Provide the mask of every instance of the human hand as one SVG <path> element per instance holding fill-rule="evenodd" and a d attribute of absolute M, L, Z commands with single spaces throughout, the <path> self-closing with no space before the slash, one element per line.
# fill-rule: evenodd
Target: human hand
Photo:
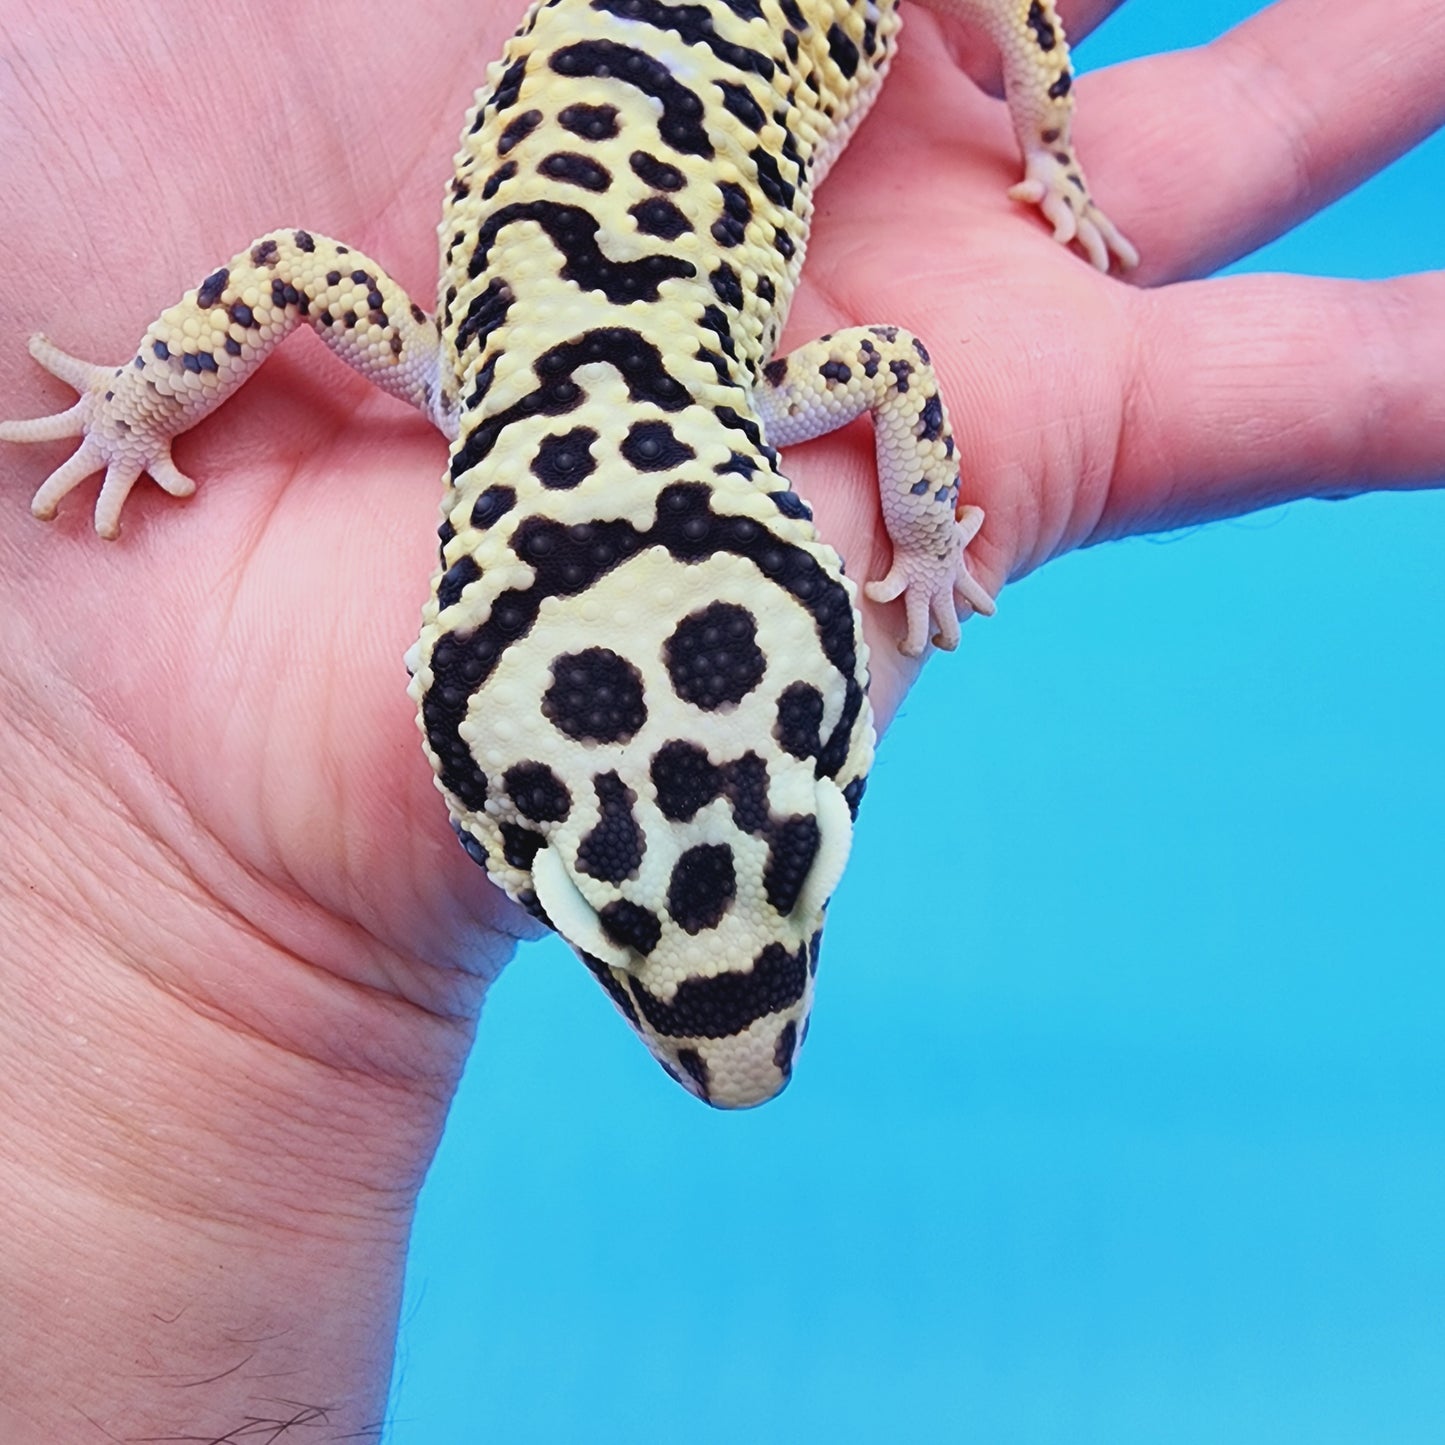
<path fill-rule="evenodd" d="M 364 389 L 306 340 L 289 345 L 231 407 L 177 448 L 204 491 L 190 506 L 137 495 L 120 547 L 98 543 L 79 504 L 46 534 L 23 512 L 35 463 L 8 455 L 15 504 L 0 513 L 7 583 L 7 829 L 28 842 L 8 897 L 23 999 L 50 1028 L 6 1039 L 8 1060 L 46 1056 L 65 1081 L 57 1095 L 16 1094 L 8 1151 L 47 1203 L 87 1160 L 114 1161 L 86 1179 L 101 1247 L 122 1239 L 142 1261 L 163 1235 L 120 1230 L 109 1209 L 118 1193 L 153 1217 L 185 1211 L 213 1223 L 227 1198 L 226 1248 L 276 1261 L 243 1298 L 257 1318 L 303 1276 L 314 1299 L 287 1319 L 286 1356 L 341 1317 L 370 1317 L 310 1371 L 320 1400 L 367 1349 L 374 1400 L 411 1199 L 460 1068 L 485 979 L 506 950 L 477 951 L 479 932 L 523 926 L 454 845 L 419 752 L 400 669 L 430 565 L 442 443 L 401 409 Z M 968 494 L 988 510 L 979 568 L 994 586 L 1077 544 L 1245 509 L 1323 487 L 1426 482 L 1442 469 L 1442 416 L 1422 378 L 1440 375 L 1439 277 L 1381 286 L 1254 280 L 1143 294 L 1096 275 L 1002 194 L 1018 167 L 1001 115 L 959 81 L 930 16 L 914 11 L 895 78 L 825 191 L 789 343 L 856 321 L 904 323 L 930 341 L 960 439 Z M 11 10 L 30 67 L 4 120 L 23 221 L 4 239 L 6 274 L 27 279 L 5 298 L 7 412 L 33 414 L 69 399 L 22 355 L 23 335 L 41 324 L 68 348 L 122 358 L 151 314 L 253 234 L 293 220 L 364 245 L 425 299 L 435 267 L 432 220 L 466 96 L 515 20 L 442 5 L 383 45 L 327 45 L 343 25 L 321 10 L 268 19 L 267 70 L 216 77 L 212 25 L 175 6 L 156 5 L 114 34 L 105 15 Z M 1199 272 L 1284 226 L 1436 123 L 1425 108 L 1440 27 L 1423 5 L 1404 19 L 1392 106 L 1348 78 L 1358 6 L 1313 6 L 1309 71 L 1347 101 L 1296 131 L 1263 115 L 1251 134 L 1234 106 L 1200 100 L 1188 135 L 1141 137 L 1138 116 L 1162 113 L 1157 96 L 1230 91 L 1206 57 L 1167 58 L 1082 87 L 1081 147 L 1099 194 L 1143 251 L 1145 284 Z M 790 456 L 794 477 L 858 576 L 884 570 L 868 439 L 853 431 Z M 214 1260 L 196 1247 L 126 1316 L 70 1321 L 93 1398 L 114 1401 L 113 1361 L 138 1337 L 173 1363 L 177 1338 L 154 1324 Z M 893 647 L 897 620 L 870 615 L 879 714 L 891 714 L 913 673 Z M 201 1163 L 155 1190 L 156 1151 L 132 1147 L 138 1117 Z M 254 1398 L 267 1350 L 229 1379 L 208 1388 L 207 1411 Z M 77 1033 L 111 1042 L 101 1082 L 68 1076 Z M 358 1223 L 324 1244 L 297 1223 L 324 1189 L 324 1219 Z M 347 8 L 346 35 L 385 35 L 386 15 Z M 1278 199 L 1308 141 L 1313 190 Z M 28 1148 L 42 1127 L 68 1144 L 42 1171 Z M 158 88 L 139 56 L 158 47 L 176 73 Z M 136 1409 L 154 1405 L 159 1386 L 131 1380 Z M 194 1379 L 236 1362 L 197 1355 Z M 1212 115 L 1237 138 L 1200 136 Z M 1338 64 L 1320 58 L 1333 20 Z M 1292 5 L 1259 20 L 1284 31 Z"/>

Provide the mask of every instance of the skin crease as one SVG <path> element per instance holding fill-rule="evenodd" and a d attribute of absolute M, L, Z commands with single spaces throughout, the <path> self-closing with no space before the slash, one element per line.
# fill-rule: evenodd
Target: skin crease
<path fill-rule="evenodd" d="M 27 515 L 28 497 L 68 446 L 0 448 L 0 834 L 8 843 L 0 883 L 0 1237 L 27 1243 L 0 1252 L 0 1391 L 11 1439 L 61 1441 L 232 1431 L 247 1417 L 317 1423 L 364 1439 L 383 1414 L 411 1210 L 470 1044 L 486 983 L 532 926 L 457 848 L 422 756 L 401 666 L 431 572 L 444 443 L 425 423 L 351 376 L 309 336 L 290 342 L 224 412 L 178 442 L 175 457 L 202 490 L 183 504 L 142 483 L 113 545 L 90 532 L 91 483 L 44 529 Z M 1078 545 L 1244 512 L 1285 498 L 1435 484 L 1445 472 L 1445 274 L 1366 284 L 1271 276 L 1182 285 L 1294 224 L 1445 120 L 1445 18 L 1433 0 L 1282 0 L 1213 48 L 1134 64 L 1080 85 L 1079 146 L 1100 200 L 1145 256 L 1136 288 L 1096 274 L 1003 193 L 1020 168 L 1002 109 L 960 75 L 961 38 L 915 6 L 878 108 L 826 184 L 785 348 L 846 324 L 893 321 L 924 336 L 939 368 L 964 461 L 965 495 L 989 514 L 973 556 L 991 590 Z M 0 235 L 0 392 L 8 416 L 40 415 L 73 400 L 24 354 L 32 329 L 94 360 L 124 361 L 151 316 L 250 238 L 275 225 L 305 225 L 366 249 L 427 307 L 435 294 L 435 223 L 466 100 L 521 9 L 426 0 L 392 33 L 381 3 L 230 8 L 226 22 L 177 0 L 149 0 L 142 13 L 0 0 L 0 137 L 10 215 Z M 858 426 L 789 453 L 786 468 L 858 578 L 886 569 L 868 432 Z M 900 620 L 892 607 L 868 616 L 879 718 L 891 717 L 916 671 L 893 647 Z M 1110 6 L 1062 7 L 1076 39 Z"/>

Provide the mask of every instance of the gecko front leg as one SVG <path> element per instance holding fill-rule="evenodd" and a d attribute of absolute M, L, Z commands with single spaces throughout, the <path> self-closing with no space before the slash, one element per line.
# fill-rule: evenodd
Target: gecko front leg
<path fill-rule="evenodd" d="M 828 433 L 868 410 L 873 420 L 883 518 L 894 550 L 889 573 L 864 585 L 865 595 L 877 602 L 904 599 L 907 626 L 899 650 L 918 657 L 930 640 L 946 651 L 958 646 L 960 612 L 994 613 L 994 600 L 969 570 L 965 550 L 983 523 L 982 509 L 960 502 L 960 476 L 956 449 L 928 352 L 920 340 L 896 326 L 870 326 L 835 332 L 768 364 L 754 398 L 770 444 L 784 446 Z"/>

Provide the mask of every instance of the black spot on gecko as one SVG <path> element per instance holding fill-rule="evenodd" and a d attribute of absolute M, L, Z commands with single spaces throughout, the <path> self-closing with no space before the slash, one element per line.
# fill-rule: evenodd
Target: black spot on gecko
<path fill-rule="evenodd" d="M 599 434 L 590 427 L 579 427 L 562 434 L 552 434 L 543 439 L 531 464 L 531 472 L 543 486 L 555 490 L 567 490 L 577 486 L 595 471 L 597 464 L 589 449 L 599 440 Z"/>
<path fill-rule="evenodd" d="M 612 181 L 611 173 L 604 167 L 589 157 L 573 152 L 554 152 L 543 159 L 538 166 L 538 171 L 550 179 L 572 185 L 599 194 L 607 191 Z"/>
<path fill-rule="evenodd" d="M 1034 33 L 1039 48 L 1046 53 L 1052 51 L 1058 43 L 1056 31 L 1050 22 L 1039 0 L 1032 0 L 1027 16 L 1026 23 Z"/>
<path fill-rule="evenodd" d="M 153 351 L 156 358 L 163 361 L 169 359 L 170 353 L 168 346 L 164 341 L 158 340 L 153 343 Z"/>
<path fill-rule="evenodd" d="M 693 229 L 686 216 L 670 201 L 662 197 L 653 197 L 633 205 L 629 210 L 640 233 L 671 241 Z"/>
<path fill-rule="evenodd" d="M 293 232 L 293 240 L 299 250 L 309 254 L 315 252 L 315 242 L 311 234 L 303 229 L 298 229 Z"/>
<path fill-rule="evenodd" d="M 1063 99 L 1070 93 L 1072 86 L 1072 74 L 1066 69 L 1060 75 L 1056 81 L 1049 87 L 1048 94 L 1050 98 L 1057 100 Z"/>
<path fill-rule="evenodd" d="M 735 381 L 726 359 L 720 354 L 705 347 L 699 347 L 695 354 L 697 358 L 712 366 L 720 384 L 725 385 L 732 385 Z"/>
<path fill-rule="evenodd" d="M 499 825 L 503 846 L 503 857 L 510 866 L 524 870 L 530 870 L 535 860 L 536 855 L 545 844 L 546 840 L 542 834 L 509 821 L 504 821 Z"/>
<path fill-rule="evenodd" d="M 271 289 L 271 300 L 274 307 L 279 310 L 284 310 L 293 306 L 299 306 L 302 299 L 295 287 L 277 277 L 273 279 Z"/>
<path fill-rule="evenodd" d="M 907 393 L 909 389 L 909 379 L 912 375 L 914 369 L 911 364 L 903 360 L 894 360 L 889 363 L 889 368 L 894 378 L 895 388 L 899 394 Z"/>
<path fill-rule="evenodd" d="M 609 771 L 594 777 L 594 788 L 599 810 L 599 823 L 578 843 L 577 864 L 580 870 L 600 881 L 617 884 L 635 875 L 645 853 L 645 840 L 632 811 L 637 799 L 616 772 Z"/>
<path fill-rule="evenodd" d="M 466 586 L 480 578 L 482 574 L 480 567 L 470 555 L 465 555 L 449 568 L 440 580 L 437 587 L 437 599 L 439 607 L 444 609 L 453 605 L 459 600 Z"/>
<path fill-rule="evenodd" d="M 798 520 L 812 521 L 813 517 L 812 509 L 794 492 L 784 489 L 767 494 L 782 515 Z"/>
<path fill-rule="evenodd" d="M 208 308 L 215 306 L 219 301 L 229 280 L 229 270 L 225 266 L 211 273 L 203 282 L 196 295 L 196 304 L 201 307 Z"/>
<path fill-rule="evenodd" d="M 829 360 L 819 367 L 819 374 L 827 380 L 842 384 L 847 382 L 851 379 L 852 373 L 851 369 L 846 363 L 836 360 Z"/>
<path fill-rule="evenodd" d="M 497 154 L 504 156 L 530 135 L 541 123 L 544 118 L 542 112 L 537 109 L 530 109 L 514 118 L 502 131 L 497 143 Z"/>
<path fill-rule="evenodd" d="M 695 458 L 696 452 L 692 447 L 678 440 L 667 423 L 660 421 L 634 423 L 620 447 L 621 455 L 636 469 L 644 472 L 668 470 Z"/>
<path fill-rule="evenodd" d="M 700 318 L 701 324 L 714 333 L 723 352 L 732 359 L 737 360 L 737 352 L 731 331 L 731 322 L 726 312 L 716 305 L 710 304 L 704 308 Z"/>
<path fill-rule="evenodd" d="M 726 462 L 715 465 L 714 472 L 719 475 L 737 475 L 751 478 L 760 468 L 759 461 L 745 454 L 734 451 Z"/>
<path fill-rule="evenodd" d="M 719 796 L 723 789 L 723 775 L 700 747 L 686 741 L 674 740 L 664 744 L 653 757 L 650 771 L 659 809 L 669 821 L 688 822 L 702 808 Z"/>
<path fill-rule="evenodd" d="M 733 821 L 741 831 L 761 837 L 770 830 L 771 819 L 768 797 L 768 771 L 766 762 L 755 753 L 751 752 L 725 766 L 725 788 L 732 806 Z"/>
<path fill-rule="evenodd" d="M 776 459 L 776 453 L 764 445 L 761 432 L 756 422 L 742 415 L 730 406 L 721 405 L 713 407 L 713 413 L 725 427 L 742 431 L 756 449 L 767 454 L 771 459 Z"/>
<path fill-rule="evenodd" d="M 570 815 L 572 800 L 569 790 L 551 768 L 539 762 L 525 761 L 507 769 L 502 782 L 520 814 L 539 822 L 562 822 Z"/>
<path fill-rule="evenodd" d="M 484 184 L 481 194 L 482 199 L 489 200 L 493 198 L 502 185 L 518 173 L 518 167 L 516 161 L 507 161 L 495 170 L 488 178 Z"/>
<path fill-rule="evenodd" d="M 681 170 L 643 151 L 634 151 L 629 158 L 629 163 L 635 174 L 647 184 L 659 190 L 674 192 L 681 190 L 685 184 L 685 178 Z"/>
<path fill-rule="evenodd" d="M 617 107 L 609 104 L 592 104 L 577 102 L 566 106 L 558 113 L 557 120 L 564 129 L 582 138 L 594 141 L 600 141 L 613 138 L 619 134 Z"/>
<path fill-rule="evenodd" d="M 739 702 L 761 683 L 767 663 L 757 643 L 756 622 L 752 614 L 736 604 L 716 602 L 684 618 L 663 645 L 664 660 L 675 692 L 684 700 L 708 712 Z"/>
<path fill-rule="evenodd" d="M 931 364 L 931 358 L 929 353 L 922 341 L 915 337 L 911 343 L 913 349 L 925 366 Z"/>
<path fill-rule="evenodd" d="M 710 1076 L 707 1063 L 696 1049 L 684 1047 L 677 1051 L 677 1063 L 693 1080 L 701 1097 L 705 1100 L 710 1099 Z"/>
<path fill-rule="evenodd" d="M 776 160 L 771 154 L 759 147 L 754 149 L 750 154 L 756 168 L 759 185 L 766 196 L 775 204 L 791 210 L 796 200 L 796 187 L 783 178 Z"/>
<path fill-rule="evenodd" d="M 620 899 L 609 903 L 601 909 L 599 916 L 603 930 L 613 942 L 625 947 L 631 947 L 644 956 L 650 954 L 660 940 L 662 924 L 654 912 L 629 900 Z"/>
<path fill-rule="evenodd" d="M 854 779 L 842 790 L 844 798 L 849 807 L 852 818 L 856 821 L 861 801 L 867 786 L 867 779 L 865 775 Z"/>
<path fill-rule="evenodd" d="M 736 270 L 726 262 L 720 262 L 709 278 L 714 292 L 720 301 L 738 310 L 743 309 L 744 297 L 739 276 Z"/>
<path fill-rule="evenodd" d="M 766 115 L 753 96 L 745 87 L 718 80 L 715 85 L 722 93 L 724 108 L 752 132 L 761 131 L 766 123 Z"/>
<path fill-rule="evenodd" d="M 781 386 L 787 375 L 789 363 L 787 357 L 780 357 L 767 364 L 763 369 L 763 376 L 768 383 L 775 387 Z"/>
<path fill-rule="evenodd" d="M 267 239 L 253 247 L 250 253 L 250 260 L 255 267 L 268 267 L 275 264 L 278 256 L 278 245 L 274 239 Z"/>
<path fill-rule="evenodd" d="M 671 1001 L 661 1000 L 638 981 L 632 980 L 639 1009 L 654 1031 L 667 1037 L 724 1038 L 740 1034 L 758 1019 L 786 1010 L 802 998 L 808 978 L 808 959 L 806 946 L 791 954 L 782 944 L 772 943 L 762 950 L 748 970 L 723 972 L 710 977 L 687 978 L 678 986 Z"/>
<path fill-rule="evenodd" d="M 454 832 L 470 859 L 479 866 L 485 868 L 489 867 L 489 860 L 485 849 L 481 842 L 454 820 L 452 826 Z"/>
<path fill-rule="evenodd" d="M 780 0 L 779 7 L 781 12 L 788 21 L 797 31 L 802 32 L 808 28 L 808 22 L 796 0 Z"/>
<path fill-rule="evenodd" d="M 925 403 L 921 411 L 919 421 L 919 435 L 923 441 L 936 441 L 942 434 L 944 423 L 941 398 L 935 393 Z"/>
<path fill-rule="evenodd" d="M 413 302 L 410 306 L 410 313 L 413 320 L 417 325 L 424 325 L 426 320 L 426 314 L 420 306 Z"/>
<path fill-rule="evenodd" d="M 474 504 L 470 520 L 471 526 L 481 531 L 489 528 L 514 507 L 517 499 L 515 489 L 502 485 L 493 485 L 481 493 Z"/>
<path fill-rule="evenodd" d="M 722 843 L 694 846 L 682 854 L 673 868 L 668 887 L 667 906 L 669 915 L 687 934 L 694 935 L 718 926 L 736 895 L 736 872 L 732 850 Z"/>
<path fill-rule="evenodd" d="M 830 57 L 845 79 L 851 79 L 856 73 L 860 60 L 858 46 L 836 22 L 827 31 L 827 40 Z"/>
<path fill-rule="evenodd" d="M 741 244 L 745 238 L 747 224 L 752 218 L 752 206 L 746 191 L 739 185 L 732 181 L 719 182 L 718 189 L 722 199 L 723 213 L 713 225 L 710 232 L 719 245 L 730 248 Z"/>
<path fill-rule="evenodd" d="M 541 700 L 541 713 L 564 735 L 576 741 L 603 743 L 626 742 L 642 728 L 647 718 L 642 675 L 631 663 L 610 649 L 597 647 L 555 657 L 551 665 L 552 682 Z"/>
<path fill-rule="evenodd" d="M 774 737 L 787 754 L 800 759 L 816 757 L 821 748 L 820 730 L 824 712 L 824 700 L 821 692 L 810 684 L 799 682 L 790 685 L 778 698 L 777 719 L 773 731 Z"/>
<path fill-rule="evenodd" d="M 795 816 L 787 819 L 772 829 L 769 847 L 769 855 L 763 878 L 765 896 L 778 913 L 785 916 L 793 912 L 820 845 L 821 835 L 816 818 L 809 816 Z"/>
<path fill-rule="evenodd" d="M 774 1065 L 786 1079 L 791 1076 L 796 1048 L 797 1027 L 794 1020 L 789 1019 L 784 1025 L 775 1044 L 773 1056 Z"/>

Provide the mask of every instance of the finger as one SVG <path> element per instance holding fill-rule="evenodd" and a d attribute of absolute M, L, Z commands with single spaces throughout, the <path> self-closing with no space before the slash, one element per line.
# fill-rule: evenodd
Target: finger
<path fill-rule="evenodd" d="M 1365 282 L 1279 276 L 1245 276 L 1188 284 L 1139 297 L 1140 322 L 1132 394 L 1122 430 L 1122 446 L 1105 508 L 1089 542 L 1193 524 L 1303 497 L 1341 497 L 1373 489 L 1429 486 L 1445 477 L 1445 271 L 1387 281 Z"/>
<path fill-rule="evenodd" d="M 1445 8 L 1435 0 L 1395 0 L 1388 6 L 1365 5 L 1356 0 L 1280 0 L 1206 47 L 1123 65 L 1096 78 L 1080 111 L 1094 173 L 1107 176 L 1110 206 L 1146 258 L 1138 277 L 1147 284 L 1208 273 L 1279 235 L 1345 193 L 1445 123 Z"/>

